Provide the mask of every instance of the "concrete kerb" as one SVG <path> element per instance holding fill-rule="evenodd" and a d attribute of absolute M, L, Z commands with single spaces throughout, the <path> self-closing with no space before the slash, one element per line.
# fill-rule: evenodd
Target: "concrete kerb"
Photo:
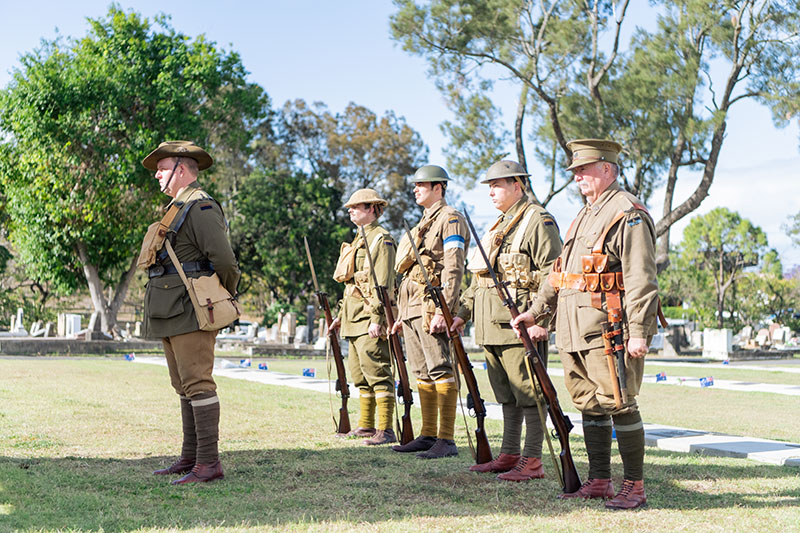
<path fill-rule="evenodd" d="M 742 437 L 662 425 L 645 423 L 645 441 L 647 445 L 668 451 L 702 454 L 712 456 L 745 458 L 759 462 L 800 468 L 800 444 L 748 437 Z M 250 368 L 223 368 L 219 360 L 214 368 L 214 375 L 272 385 L 279 385 L 326 393 L 333 391 L 333 382 L 326 379 L 312 378 Z M 502 409 L 500 404 L 486 402 L 487 417 L 491 419 L 502 420 Z M 576 434 L 583 434 L 581 415 L 577 413 L 565 413 L 571 420 Z M 162 357 L 136 357 L 135 362 L 166 366 L 166 360 Z M 415 406 L 419 406 L 419 397 L 414 393 Z M 557 376 L 560 369 L 553 369 L 548 372 Z M 351 394 L 356 392 L 351 386 Z"/>

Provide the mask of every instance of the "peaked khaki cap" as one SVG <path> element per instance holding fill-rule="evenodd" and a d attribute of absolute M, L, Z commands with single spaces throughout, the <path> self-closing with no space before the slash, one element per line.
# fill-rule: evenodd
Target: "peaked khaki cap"
<path fill-rule="evenodd" d="M 596 162 L 603 161 L 618 164 L 619 156 L 622 146 L 618 143 L 611 140 L 595 139 L 582 139 L 571 141 L 567 143 L 567 147 L 572 151 L 572 164 L 565 170 L 571 170 L 580 166 Z"/>
<path fill-rule="evenodd" d="M 486 184 L 493 180 L 504 178 L 526 177 L 530 176 L 520 164 L 514 161 L 508 160 L 501 160 L 490 166 L 486 173 L 485 178 L 480 183 Z"/>
<path fill-rule="evenodd" d="M 376 204 L 385 206 L 389 203 L 380 197 L 375 189 L 367 188 L 357 190 L 353 193 L 348 201 L 344 206 L 346 208 L 361 204 Z"/>
<path fill-rule="evenodd" d="M 191 141 L 176 140 L 162 142 L 158 147 L 145 157 L 142 163 L 145 168 L 155 171 L 157 170 L 157 164 L 159 160 L 170 157 L 187 157 L 197 160 L 199 170 L 204 170 L 212 166 L 213 160 L 209 154 L 204 150 Z"/>

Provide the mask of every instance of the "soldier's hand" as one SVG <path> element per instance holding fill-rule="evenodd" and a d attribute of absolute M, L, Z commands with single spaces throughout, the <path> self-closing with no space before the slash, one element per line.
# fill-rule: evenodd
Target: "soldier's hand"
<path fill-rule="evenodd" d="M 515 318 L 511 319 L 511 324 L 513 328 L 514 328 L 519 338 L 519 328 L 524 327 L 530 328 L 536 324 L 534 317 L 527 311 L 520 314 Z"/>
<path fill-rule="evenodd" d="M 541 341 L 549 339 L 549 332 L 547 329 L 537 325 L 534 325 L 527 328 L 528 336 L 534 341 Z M 519 332 L 515 330 L 517 333 L 518 338 L 519 336 Z"/>
<path fill-rule="evenodd" d="M 630 356 L 634 358 L 641 358 L 645 356 L 648 352 L 649 348 L 646 339 L 642 338 L 635 337 L 631 337 L 628 341 L 627 346 L 627 350 Z"/>
<path fill-rule="evenodd" d="M 402 335 L 403 330 L 402 327 L 402 322 L 401 320 L 397 320 L 393 325 L 391 332 L 392 335 L 398 334 Z"/>
<path fill-rule="evenodd" d="M 337 316 L 332 322 L 329 327 L 328 329 L 328 333 L 332 333 L 339 329 L 340 327 L 341 322 L 339 318 Z"/>
<path fill-rule="evenodd" d="M 375 323 L 371 323 L 368 329 L 368 333 L 371 338 L 379 338 L 383 336 L 384 330 L 383 326 L 379 324 Z"/>
<path fill-rule="evenodd" d="M 431 334 L 447 332 L 447 328 L 446 323 L 443 316 L 437 314 L 432 317 L 429 330 Z"/>
<path fill-rule="evenodd" d="M 457 332 L 461 335 L 463 335 L 465 323 L 463 319 L 459 317 L 454 317 L 452 325 L 450 329 L 451 333 Z"/>

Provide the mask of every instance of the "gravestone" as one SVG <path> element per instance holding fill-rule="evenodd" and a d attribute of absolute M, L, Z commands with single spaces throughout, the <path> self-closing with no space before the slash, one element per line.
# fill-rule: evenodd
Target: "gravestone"
<path fill-rule="evenodd" d="M 694 331 L 691 333 L 690 348 L 695 350 L 698 349 L 702 349 L 703 345 L 703 331 Z"/>
<path fill-rule="evenodd" d="M 81 315 L 75 314 L 65 314 L 65 325 L 64 336 L 75 336 L 81 331 L 81 327 L 82 319 Z"/>
<path fill-rule="evenodd" d="M 306 324 L 313 325 L 314 323 L 316 306 L 312 305 L 308 305 L 306 309 Z M 306 327 L 306 333 L 303 338 L 304 342 L 308 344 L 313 344 L 314 338 L 314 327 Z"/>
<path fill-rule="evenodd" d="M 732 350 L 732 331 L 726 328 L 720 329 L 714 329 L 706 328 L 703 333 L 703 357 L 718 360 L 727 360 Z"/>

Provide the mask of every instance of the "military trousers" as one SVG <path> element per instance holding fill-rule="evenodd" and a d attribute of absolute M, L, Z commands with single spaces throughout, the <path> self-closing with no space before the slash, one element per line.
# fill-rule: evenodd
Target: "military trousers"
<path fill-rule="evenodd" d="M 503 404 L 511 404 L 520 407 L 529 407 L 536 406 L 536 400 L 533 386 L 526 362 L 526 354 L 524 346 L 519 344 L 511 345 L 483 345 L 486 360 L 489 379 L 497 402 Z M 547 365 L 546 352 L 542 357 L 543 365 Z"/>
<path fill-rule="evenodd" d="M 636 399 L 642 383 L 645 358 L 631 358 L 626 354 L 625 358 L 626 374 L 627 396 L 628 401 L 620 409 L 616 408 L 613 393 L 613 380 L 603 347 L 577 352 L 559 352 L 564 370 L 564 378 L 566 387 L 576 408 L 582 413 L 597 416 L 614 415 L 639 411 Z"/>
<path fill-rule="evenodd" d="M 403 321 L 403 334 L 405 343 L 406 353 L 412 372 L 418 380 L 429 381 L 435 381 L 446 375 L 454 375 L 450 357 L 449 338 L 445 333 L 431 335 L 424 327 L 424 318 L 420 316 Z"/>
<path fill-rule="evenodd" d="M 216 391 L 216 384 L 212 376 L 214 360 L 214 349 L 217 332 L 197 330 L 193 332 L 162 338 L 162 342 L 169 371 L 172 386 L 179 395 L 190 398 L 201 393 Z"/>
<path fill-rule="evenodd" d="M 354 385 L 359 389 L 368 388 L 379 391 L 394 391 L 394 384 L 391 371 L 391 364 L 388 340 L 384 338 L 372 338 L 367 334 L 346 338 L 349 344 L 348 363 L 351 379 Z"/>

